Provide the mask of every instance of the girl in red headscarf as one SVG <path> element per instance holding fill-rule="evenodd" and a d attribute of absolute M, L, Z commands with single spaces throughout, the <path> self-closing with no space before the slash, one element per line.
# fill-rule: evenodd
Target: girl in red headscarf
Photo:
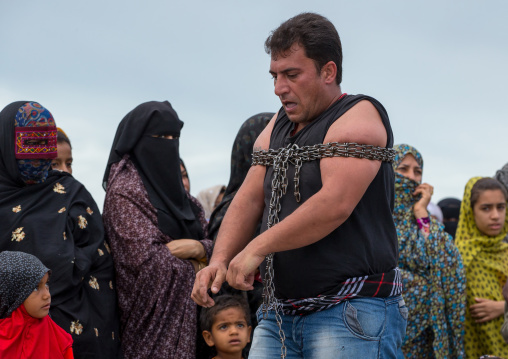
<path fill-rule="evenodd" d="M 48 315 L 51 303 L 51 297 L 49 290 L 48 283 L 50 272 L 35 256 L 23 252 L 5 251 L 0 253 L 0 351 L 2 358 L 8 358 L 73 359 L 72 336 L 58 326 Z"/>

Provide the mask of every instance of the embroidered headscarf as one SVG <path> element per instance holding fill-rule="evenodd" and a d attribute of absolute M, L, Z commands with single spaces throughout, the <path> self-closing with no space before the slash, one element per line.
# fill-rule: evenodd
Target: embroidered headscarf
<path fill-rule="evenodd" d="M 214 240 L 217 236 L 220 226 L 229 206 L 244 180 L 252 164 L 252 154 L 254 144 L 257 138 L 268 124 L 274 113 L 265 112 L 254 115 L 244 121 L 239 130 L 234 141 L 231 156 L 231 164 L 230 179 L 223 198 L 221 202 L 213 212 L 210 218 L 209 227 L 209 237 Z M 257 232 L 259 234 L 259 227 Z"/>
<path fill-rule="evenodd" d="M 443 226 L 434 219 L 430 218 L 430 233 L 427 239 L 421 234 L 413 212 L 413 207 L 417 200 L 413 194 L 419 183 L 395 172 L 395 207 L 393 215 L 399 242 L 399 267 L 401 271 L 404 291 L 403 295 L 409 310 L 409 315 L 403 349 L 406 357 L 464 358 L 464 345 L 463 341 L 465 305 L 464 295 L 465 289 L 465 275 L 458 251 L 449 235 L 443 231 Z M 406 144 L 393 146 L 397 153 L 393 165 L 395 171 L 406 155 L 412 154 L 423 170 L 423 160 L 421 154 L 413 147 Z"/>
<path fill-rule="evenodd" d="M 508 357 L 508 346 L 504 341 L 500 333 L 500 329 L 503 323 L 503 316 L 479 325 L 470 315 L 469 306 L 475 304 L 475 298 L 484 298 L 497 301 L 503 300 L 502 289 L 508 277 L 508 244 L 502 241 L 508 232 L 508 212 L 502 232 L 498 235 L 493 237 L 483 234 L 476 225 L 471 200 L 471 191 L 474 185 L 482 177 L 475 177 L 470 179 L 466 185 L 462 202 L 455 242 L 462 256 L 467 276 L 467 296 L 466 331 L 465 340 L 467 357 L 478 357 L 484 354 L 494 354 L 504 357 Z"/>
<path fill-rule="evenodd" d="M 14 138 L 3 138 L 0 147 L 1 157 L 0 170 L 2 178 L 19 185 L 41 183 L 46 180 L 51 164 L 51 160 L 57 157 L 56 125 L 50 112 L 38 103 L 29 101 L 18 101 L 6 106 L 0 113 L 2 133 L 15 133 Z"/>
<path fill-rule="evenodd" d="M 49 270 L 43 265 L 41 261 L 34 256 L 26 253 L 13 251 L 4 251 L 0 253 L 0 319 L 6 318 L 25 301 L 37 286 L 40 281 Z"/>
<path fill-rule="evenodd" d="M 30 184 L 43 182 L 47 178 L 48 172 L 51 166 L 51 160 L 57 157 L 56 128 L 54 119 L 49 111 L 36 102 L 28 102 L 20 107 L 15 117 L 15 155 L 20 173 L 25 183 Z"/>

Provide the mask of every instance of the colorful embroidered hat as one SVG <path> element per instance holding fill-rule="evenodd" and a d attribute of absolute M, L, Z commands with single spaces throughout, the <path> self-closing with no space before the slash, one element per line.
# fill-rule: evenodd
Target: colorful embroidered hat
<path fill-rule="evenodd" d="M 26 102 L 17 111 L 14 119 L 15 125 L 15 157 L 20 175 L 25 184 L 33 184 L 45 182 L 51 167 L 51 160 L 57 157 L 57 130 L 55 122 L 51 113 L 37 102 Z"/>
<path fill-rule="evenodd" d="M 20 107 L 15 118 L 15 159 L 53 159 L 57 157 L 57 129 L 53 117 L 49 111 L 38 103 L 34 102 L 28 102 Z"/>

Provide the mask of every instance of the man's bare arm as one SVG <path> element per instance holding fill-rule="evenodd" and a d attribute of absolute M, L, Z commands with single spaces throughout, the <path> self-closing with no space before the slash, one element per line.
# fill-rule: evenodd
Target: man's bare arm
<path fill-rule="evenodd" d="M 249 171 L 242 185 L 235 196 L 224 218 L 219 231 L 209 265 L 197 274 L 191 298 L 198 304 L 204 306 L 213 306 L 215 302 L 207 295 L 207 289 L 211 287 L 212 292 L 217 293 L 225 279 L 227 266 L 232 258 L 245 248 L 254 235 L 257 226 L 263 213 L 264 205 L 263 185 L 266 169 L 262 166 L 252 166 Z M 257 139 L 254 145 L 254 150 L 268 149 L 272 129 L 277 115 L 276 113 L 270 122 Z"/>
<path fill-rule="evenodd" d="M 254 236 L 255 230 L 261 218 L 264 207 L 263 184 L 266 168 L 262 166 L 255 166 L 250 169 L 244 182 L 232 202 L 224 218 L 220 228 L 210 263 L 219 262 L 228 264 L 232 258 L 244 248 Z"/>
<path fill-rule="evenodd" d="M 298 248 L 317 242 L 342 224 L 350 215 L 362 197 L 379 170 L 381 162 L 364 159 L 352 158 L 333 157 L 322 159 L 320 163 L 322 182 L 322 188 L 285 219 L 250 242 L 245 249 L 236 256 L 230 263 L 227 275 L 228 283 L 238 289 L 249 289 L 251 285 L 249 275 L 261 262 L 267 254 Z M 379 114 L 370 102 L 362 101 L 356 105 L 331 126 L 323 142 L 354 142 L 385 147 L 387 139 L 386 131 Z"/>

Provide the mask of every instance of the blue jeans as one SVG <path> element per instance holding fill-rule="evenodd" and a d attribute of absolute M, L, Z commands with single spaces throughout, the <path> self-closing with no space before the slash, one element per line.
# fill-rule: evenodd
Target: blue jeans
<path fill-rule="evenodd" d="M 282 319 L 282 328 L 286 337 L 287 359 L 332 359 L 336 358 L 361 359 L 377 358 L 381 359 L 392 358 L 403 358 L 401 347 L 405 334 L 408 310 L 401 296 L 385 298 L 357 298 L 345 301 L 329 309 L 304 316 L 281 315 Z M 265 320 L 260 308 L 257 312 L 258 324 L 255 330 L 249 359 L 263 359 L 280 358 L 281 352 L 281 343 L 279 335 L 279 330 L 273 310 L 269 312 Z"/>

